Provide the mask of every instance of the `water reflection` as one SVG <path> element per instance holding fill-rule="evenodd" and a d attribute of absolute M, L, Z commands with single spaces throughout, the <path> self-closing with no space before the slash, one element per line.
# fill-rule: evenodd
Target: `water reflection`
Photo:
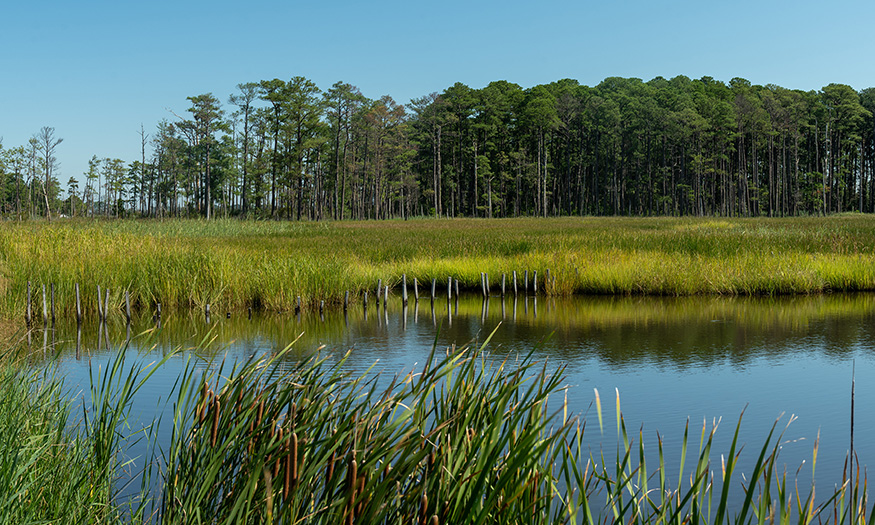
<path fill-rule="evenodd" d="M 63 355 L 102 352 L 123 346 L 138 334 L 149 331 L 151 344 L 162 350 L 199 345 L 206 336 L 214 353 L 235 345 L 255 345 L 266 351 L 282 349 L 294 340 L 300 356 L 322 345 L 339 352 L 354 348 L 368 354 L 398 342 L 400 334 L 411 333 L 399 339 L 408 345 L 411 337 L 429 345 L 436 340 L 439 345 L 477 344 L 499 324 L 503 325 L 492 340 L 495 351 L 518 351 L 538 346 L 539 352 L 567 360 L 594 357 L 617 368 L 653 364 L 681 369 L 691 366 L 704 366 L 726 360 L 740 366 L 752 359 L 766 355 L 776 357 L 814 350 L 838 356 L 860 341 L 871 341 L 875 335 L 875 296 L 868 294 L 765 298 L 711 297 L 675 298 L 630 297 L 539 298 L 531 297 L 454 298 L 442 301 L 413 301 L 405 308 L 397 301 L 383 301 L 372 316 L 369 308 L 299 310 L 295 315 L 278 313 L 228 312 L 211 318 L 193 314 L 140 315 L 126 325 L 124 316 L 110 317 L 106 323 L 77 323 L 62 319 L 42 330 L 42 349 Z M 421 323 L 423 312 L 429 319 L 428 326 Z"/>

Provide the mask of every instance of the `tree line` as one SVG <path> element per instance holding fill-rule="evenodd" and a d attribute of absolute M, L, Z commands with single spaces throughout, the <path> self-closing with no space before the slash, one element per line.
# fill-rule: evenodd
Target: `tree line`
<path fill-rule="evenodd" d="M 305 220 L 382 219 L 420 216 L 477 217 L 603 215 L 780 216 L 875 210 L 875 91 L 833 83 L 815 92 L 756 85 L 738 77 L 727 83 L 711 78 L 608 78 L 592 88 L 568 79 L 529 88 L 499 80 L 477 90 L 460 83 L 401 105 L 388 96 L 370 100 L 352 85 L 338 81 L 325 92 L 305 77 L 241 83 L 224 103 L 211 93 L 188 97 L 189 110 L 161 121 L 151 133 L 140 130 L 141 158 L 130 160 L 92 157 L 82 185 L 74 176 L 61 188 L 55 152 L 60 141 L 53 128 L 44 127 L 24 145 L 0 150 L 0 211 L 7 216 L 105 216 L 192 217 L 238 216 Z"/>

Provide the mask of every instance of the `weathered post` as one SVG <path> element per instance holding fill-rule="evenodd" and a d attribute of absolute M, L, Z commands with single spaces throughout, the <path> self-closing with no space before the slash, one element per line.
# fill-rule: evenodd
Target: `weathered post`
<path fill-rule="evenodd" d="M 43 313 L 43 317 L 44 325 L 45 327 L 48 323 L 47 303 L 46 286 L 44 283 L 42 286 L 42 297 Z"/>
<path fill-rule="evenodd" d="M 505 297 L 506 285 L 506 274 L 502 273 L 501 284 L 501 297 L 503 298 Z"/>
<path fill-rule="evenodd" d="M 515 297 L 519 294 L 518 293 L 517 274 L 518 273 L 514 270 L 512 274 L 514 295 Z"/>
<path fill-rule="evenodd" d="M 105 321 L 108 317 L 109 306 L 110 296 L 110 292 L 108 288 L 105 291 L 105 293 L 104 315 Z"/>
<path fill-rule="evenodd" d="M 524 270 L 524 291 L 527 296 L 529 288 L 528 285 L 528 270 Z"/>
<path fill-rule="evenodd" d="M 31 286 L 31 282 L 27 280 L 27 297 L 26 318 L 26 322 L 27 326 L 31 325 L 33 320 L 32 317 L 32 307 Z"/>
<path fill-rule="evenodd" d="M 435 299 L 436 289 L 436 278 L 432 278 L 431 295 L 431 299 L 432 303 L 433 303 Z"/>
<path fill-rule="evenodd" d="M 402 306 L 407 306 L 408 304 L 407 285 L 406 274 L 402 274 Z"/>
<path fill-rule="evenodd" d="M 452 277 L 449 277 L 448 280 L 447 293 L 448 303 L 449 305 L 449 302 L 452 298 L 452 281 L 453 281 Z"/>
<path fill-rule="evenodd" d="M 102 308 L 102 294 L 101 289 L 99 285 L 97 285 L 97 298 L 98 314 L 98 318 L 99 322 L 102 322 L 104 317 L 103 315 Z"/>
<path fill-rule="evenodd" d="M 300 296 L 296 296 L 296 300 L 295 313 L 296 315 L 300 313 L 301 309 L 301 298 Z"/>
<path fill-rule="evenodd" d="M 419 298 L 418 281 L 416 277 L 414 277 L 414 297 L 416 302 L 420 301 L 419 300 Z"/>
<path fill-rule="evenodd" d="M 349 290 L 346 290 L 345 293 L 343 306 L 343 310 L 345 313 L 348 309 L 349 299 Z"/>
<path fill-rule="evenodd" d="M 131 312 L 130 299 L 129 290 L 125 291 L 126 313 L 126 320 L 129 325 L 131 322 Z"/>
<path fill-rule="evenodd" d="M 376 305 L 379 306 L 380 302 L 380 296 L 382 289 L 382 279 L 378 279 L 375 298 Z"/>
<path fill-rule="evenodd" d="M 533 271 L 533 294 L 537 296 L 538 291 L 537 278 L 537 271 Z"/>
<path fill-rule="evenodd" d="M 79 284 L 78 281 L 75 285 L 76 314 L 77 326 L 81 325 L 82 319 L 80 292 Z"/>

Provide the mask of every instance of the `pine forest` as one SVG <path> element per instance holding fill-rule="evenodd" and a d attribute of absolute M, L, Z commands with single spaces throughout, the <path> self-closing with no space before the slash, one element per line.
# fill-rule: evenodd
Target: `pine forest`
<path fill-rule="evenodd" d="M 324 91 L 305 77 L 244 83 L 224 99 L 211 93 L 189 96 L 183 114 L 168 112 L 156 129 L 139 128 L 139 159 L 108 158 L 95 151 L 85 173 L 62 177 L 56 152 L 63 139 L 55 128 L 44 126 L 23 145 L 0 145 L 0 211 L 6 218 L 51 217 L 243 217 L 300 220 L 386 219 L 419 216 L 462 217 L 567 216 L 794 216 L 875 210 L 875 90 L 832 83 L 818 91 L 801 91 L 773 85 L 759 86 L 737 77 L 727 83 L 708 77 L 695 80 L 680 76 L 670 79 L 607 78 L 593 88 L 568 79 L 529 88 L 499 80 L 477 90 L 460 83 L 402 105 L 388 96 L 370 100 L 351 84 L 339 82 Z"/>

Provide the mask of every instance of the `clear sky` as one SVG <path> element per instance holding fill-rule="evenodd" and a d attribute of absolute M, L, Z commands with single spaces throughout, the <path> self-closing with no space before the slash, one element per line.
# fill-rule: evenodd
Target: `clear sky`
<path fill-rule="evenodd" d="M 307 77 L 325 91 L 336 81 L 349 82 L 373 99 L 387 94 L 402 103 L 461 82 L 478 89 L 495 80 L 508 80 L 526 87 L 570 77 L 592 86 L 607 77 L 710 76 L 726 82 L 740 76 L 756 84 L 774 84 L 793 89 L 816 90 L 830 83 L 845 83 L 858 90 L 875 86 L 875 1 L 746 0 L 504 1 L 452 0 L 423 2 L 386 0 L 291 1 L 76 1 L 12 0 L 0 9 L 0 132 L 5 148 L 22 145 L 43 126 L 51 126 L 64 141 L 57 150 L 62 188 L 72 175 L 81 181 L 91 155 L 135 160 L 140 157 L 140 125 L 150 134 L 161 119 L 175 119 L 170 110 L 184 115 L 188 96 L 211 92 L 225 104 L 238 83 L 276 78 Z"/>

